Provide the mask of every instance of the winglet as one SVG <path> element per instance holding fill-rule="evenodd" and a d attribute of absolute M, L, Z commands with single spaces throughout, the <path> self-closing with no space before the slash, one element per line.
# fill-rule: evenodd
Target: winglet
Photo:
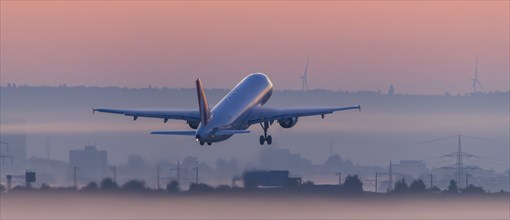
<path fill-rule="evenodd" d="M 206 125 L 210 117 L 210 112 L 208 103 L 206 97 L 204 89 L 202 83 L 200 79 L 197 79 L 196 82 L 197 93 L 199 110 L 200 114 L 201 123 L 204 125 Z"/>
<path fill-rule="evenodd" d="M 95 108 L 91 109 L 93 110 L 93 116 L 96 111 L 96 109 Z"/>
<path fill-rule="evenodd" d="M 361 105 L 357 105 L 359 112 L 361 112 Z"/>

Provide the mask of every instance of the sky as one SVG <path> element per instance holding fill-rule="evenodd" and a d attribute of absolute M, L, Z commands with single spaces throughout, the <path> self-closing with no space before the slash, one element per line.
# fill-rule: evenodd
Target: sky
<path fill-rule="evenodd" d="M 182 1 L 1 1 L 0 27 L 0 85 L 4 86 L 8 83 L 35 85 L 56 85 L 63 83 L 69 85 L 140 87 L 193 87 L 193 80 L 200 76 L 207 88 L 231 88 L 248 73 L 261 71 L 268 74 L 277 89 L 301 89 L 300 77 L 309 56 L 309 86 L 314 89 L 351 90 L 387 90 L 392 83 L 398 93 L 440 94 L 447 92 L 461 94 L 470 92 L 477 53 L 479 58 L 478 67 L 479 78 L 485 91 L 508 91 L 510 87 L 510 33 L 509 1 L 415 1 L 411 2 L 397 1 L 280 2 L 252 1 L 235 2 L 207 1 L 186 2 Z"/>

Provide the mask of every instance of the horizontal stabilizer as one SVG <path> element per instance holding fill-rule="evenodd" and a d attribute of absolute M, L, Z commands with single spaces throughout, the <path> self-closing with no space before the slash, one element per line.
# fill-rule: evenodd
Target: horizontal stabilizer
<path fill-rule="evenodd" d="M 192 136 L 196 135 L 196 131 L 194 130 L 170 130 L 168 131 L 152 131 L 150 134 L 168 135 L 188 135 Z"/>
<path fill-rule="evenodd" d="M 250 131 L 248 130 L 220 130 L 215 132 L 215 135 L 228 135 L 237 134 L 250 133 Z"/>

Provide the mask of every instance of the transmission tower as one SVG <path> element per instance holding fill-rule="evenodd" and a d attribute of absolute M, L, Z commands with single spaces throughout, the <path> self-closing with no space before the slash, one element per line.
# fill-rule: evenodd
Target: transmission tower
<path fill-rule="evenodd" d="M 476 167 L 468 166 L 464 165 L 464 159 L 473 157 L 480 158 L 479 156 L 467 153 L 463 151 L 461 137 L 466 137 L 480 140 L 489 141 L 493 141 L 488 139 L 470 136 L 462 135 L 458 135 L 452 136 L 431 140 L 415 143 L 418 144 L 422 144 L 436 142 L 454 138 L 457 138 L 457 151 L 441 156 L 442 157 L 446 157 L 455 158 L 456 162 L 450 165 L 441 167 L 441 168 L 446 169 L 455 169 L 455 179 L 459 187 L 463 182 L 463 173 L 467 173 L 466 169 L 476 169 Z"/>
<path fill-rule="evenodd" d="M 458 138 L 457 151 L 443 156 L 443 157 L 447 157 L 456 158 L 456 164 L 455 162 L 454 167 L 456 170 L 456 174 L 455 172 L 457 184 L 460 186 L 462 184 L 463 176 L 463 171 L 464 173 L 466 169 L 471 169 L 474 167 L 469 167 L 465 166 L 464 161 L 463 163 L 464 158 L 479 157 L 479 156 L 474 155 L 464 152 L 463 153 L 462 147 L 461 136 L 463 135 L 458 135 Z M 444 167 L 445 168 L 452 168 L 452 165 Z"/>

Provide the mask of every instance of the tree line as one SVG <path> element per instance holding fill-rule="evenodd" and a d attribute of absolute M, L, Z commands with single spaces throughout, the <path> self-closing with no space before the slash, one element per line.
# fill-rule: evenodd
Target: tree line
<path fill-rule="evenodd" d="M 78 189 L 74 187 L 52 187 L 44 183 L 40 186 L 39 190 L 68 190 L 91 191 L 110 191 L 153 192 L 179 193 L 184 192 L 208 192 L 236 190 L 241 190 L 248 191 L 253 189 L 234 187 L 226 185 L 222 185 L 214 187 L 204 183 L 191 183 L 186 190 L 182 190 L 180 183 L 176 181 L 172 181 L 165 185 L 164 188 L 156 189 L 146 186 L 146 181 L 134 179 L 128 181 L 119 186 L 112 178 L 104 178 L 98 183 L 91 181 L 85 186 Z M 468 194 L 487 193 L 482 187 L 471 184 L 464 188 L 459 188 L 455 180 L 451 180 L 448 188 L 442 190 L 436 186 L 427 188 L 423 180 L 419 179 L 414 180 L 408 185 L 405 179 L 400 179 L 394 184 L 394 188 L 387 192 L 391 194 L 432 193 L 446 193 L 450 194 L 459 193 Z M 341 185 L 316 185 L 311 181 L 307 181 L 299 185 L 285 186 L 281 187 L 282 190 L 301 191 L 332 191 L 349 194 L 360 194 L 364 193 L 362 180 L 356 175 L 348 175 L 345 180 Z M 4 192 L 7 188 L 0 184 L 0 192 Z M 19 186 L 12 190 L 28 188 Z"/>

